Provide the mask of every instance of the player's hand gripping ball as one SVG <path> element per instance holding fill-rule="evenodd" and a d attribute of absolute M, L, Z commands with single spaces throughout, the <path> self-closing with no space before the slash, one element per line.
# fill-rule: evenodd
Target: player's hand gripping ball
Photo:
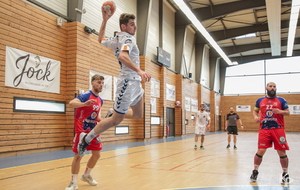
<path fill-rule="evenodd" d="M 108 15 L 110 16 L 113 15 L 116 9 L 116 4 L 112 1 L 108 1 L 104 2 L 102 7 L 104 11 L 105 12 L 109 11 Z"/>

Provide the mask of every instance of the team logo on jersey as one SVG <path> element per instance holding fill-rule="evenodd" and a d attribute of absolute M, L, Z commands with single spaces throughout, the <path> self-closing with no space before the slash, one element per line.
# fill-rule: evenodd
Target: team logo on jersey
<path fill-rule="evenodd" d="M 273 112 L 270 110 L 269 109 L 266 113 L 266 116 L 271 117 L 273 116 Z"/>
<path fill-rule="evenodd" d="M 92 112 L 91 117 L 93 119 L 95 119 L 97 116 L 97 112 Z"/>
<path fill-rule="evenodd" d="M 285 137 L 283 136 L 282 135 L 279 139 L 280 143 L 279 141 L 279 144 L 285 144 L 286 142 L 285 141 Z"/>
<path fill-rule="evenodd" d="M 127 39 L 125 42 L 125 44 L 129 44 L 133 42 L 132 41 L 131 39 Z"/>

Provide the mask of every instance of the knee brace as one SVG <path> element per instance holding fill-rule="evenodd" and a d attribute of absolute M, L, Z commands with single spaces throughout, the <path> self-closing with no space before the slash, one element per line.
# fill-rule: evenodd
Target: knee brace
<path fill-rule="evenodd" d="M 256 156 L 260 158 L 264 157 L 256 153 Z"/>
<path fill-rule="evenodd" d="M 287 158 L 287 155 L 283 156 L 280 156 L 280 160 L 281 159 Z"/>

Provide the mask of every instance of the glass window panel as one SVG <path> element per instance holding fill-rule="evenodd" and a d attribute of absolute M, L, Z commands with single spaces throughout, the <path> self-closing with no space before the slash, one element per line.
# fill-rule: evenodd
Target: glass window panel
<path fill-rule="evenodd" d="M 300 84 L 299 86 L 297 82 L 300 81 L 300 74 L 282 74 L 280 75 L 267 75 L 266 78 L 267 83 L 269 82 L 273 82 L 276 84 L 277 92 L 278 93 L 285 93 L 292 92 L 290 93 L 300 92 Z"/>
<path fill-rule="evenodd" d="M 249 76 L 245 77 L 226 77 L 225 80 L 224 95 L 243 94 L 263 94 L 265 93 L 264 76 Z"/>
<path fill-rule="evenodd" d="M 281 73 L 296 72 L 300 72 L 300 67 L 299 60 L 300 62 L 300 58 L 299 56 L 297 57 L 293 57 L 276 59 L 266 60 L 266 74 L 277 73 Z"/>
<path fill-rule="evenodd" d="M 262 60 L 258 61 L 257 61 L 244 64 L 233 66 L 227 67 L 226 70 L 226 76 L 246 75 L 264 74 L 264 61 Z"/>

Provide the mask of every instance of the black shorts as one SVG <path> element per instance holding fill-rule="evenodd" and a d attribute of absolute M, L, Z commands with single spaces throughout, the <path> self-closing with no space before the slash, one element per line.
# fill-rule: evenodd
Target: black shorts
<path fill-rule="evenodd" d="M 227 127 L 228 134 L 238 135 L 238 133 L 237 126 L 228 126 L 228 129 Z"/>

